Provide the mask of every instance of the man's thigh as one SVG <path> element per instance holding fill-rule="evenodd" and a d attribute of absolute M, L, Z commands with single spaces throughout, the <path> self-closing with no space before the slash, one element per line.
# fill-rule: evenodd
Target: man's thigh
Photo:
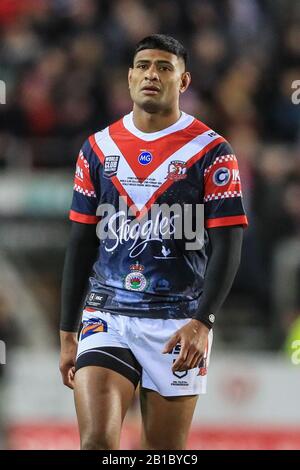
<path fill-rule="evenodd" d="M 141 449 L 159 449 L 163 450 L 172 449 L 185 449 L 188 435 L 193 415 L 197 401 L 199 395 L 172 397 L 165 397 L 154 391 L 142 388 L 140 392 L 142 419 L 142 436 Z"/>
<path fill-rule="evenodd" d="M 134 391 L 140 380 L 142 368 L 128 347 L 125 333 L 126 327 L 126 318 L 89 308 L 84 310 L 83 315 L 75 367 L 75 402 L 81 438 L 81 448 L 88 449 L 113 449 L 118 448 L 119 444 L 121 426 L 126 412 L 134 396 Z"/>
<path fill-rule="evenodd" d="M 119 446 L 121 426 L 127 410 L 131 403 L 134 397 L 135 387 L 133 383 L 125 377 L 113 370 L 97 366 L 88 366 L 77 370 L 75 377 L 74 396 L 80 434 L 82 449 L 117 449 Z"/>

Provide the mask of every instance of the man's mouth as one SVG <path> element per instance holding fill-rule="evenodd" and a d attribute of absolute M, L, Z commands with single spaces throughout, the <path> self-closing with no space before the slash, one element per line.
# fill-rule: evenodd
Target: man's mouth
<path fill-rule="evenodd" d="M 146 85 L 140 90 L 146 94 L 150 95 L 154 95 L 159 93 L 160 92 L 160 88 L 153 85 Z"/>

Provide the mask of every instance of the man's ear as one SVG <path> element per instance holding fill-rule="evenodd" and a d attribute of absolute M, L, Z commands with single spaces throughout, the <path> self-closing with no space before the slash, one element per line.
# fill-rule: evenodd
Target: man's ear
<path fill-rule="evenodd" d="M 132 73 L 132 71 L 134 69 L 131 68 L 129 68 L 128 73 L 128 86 L 130 90 L 131 79 Z"/>
<path fill-rule="evenodd" d="M 180 93 L 184 93 L 187 89 L 189 86 L 191 82 L 191 76 L 190 72 L 184 72 L 181 77 Z"/>

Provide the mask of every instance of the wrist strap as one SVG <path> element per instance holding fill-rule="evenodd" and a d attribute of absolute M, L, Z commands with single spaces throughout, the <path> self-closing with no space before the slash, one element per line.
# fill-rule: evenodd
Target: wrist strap
<path fill-rule="evenodd" d="M 211 313 L 209 314 L 205 314 L 207 315 L 202 314 L 198 316 L 195 316 L 194 318 L 200 321 L 204 324 L 210 329 L 213 327 L 215 320 L 215 315 Z"/>

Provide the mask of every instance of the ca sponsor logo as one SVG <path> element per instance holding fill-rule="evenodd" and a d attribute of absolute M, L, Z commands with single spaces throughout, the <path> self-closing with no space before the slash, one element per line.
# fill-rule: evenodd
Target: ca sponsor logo
<path fill-rule="evenodd" d="M 225 167 L 223 167 L 216 170 L 213 175 L 213 181 L 215 185 L 219 186 L 223 186 L 227 184 L 229 182 L 231 174 L 229 169 Z"/>

